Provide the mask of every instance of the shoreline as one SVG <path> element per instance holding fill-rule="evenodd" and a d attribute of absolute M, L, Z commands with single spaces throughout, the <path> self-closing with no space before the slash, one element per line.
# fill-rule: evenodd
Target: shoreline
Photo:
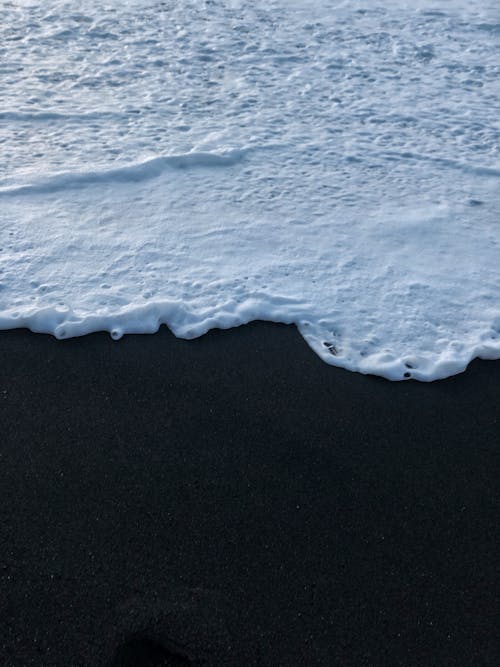
<path fill-rule="evenodd" d="M 500 361 L 473 361 L 464 373 L 431 383 L 393 382 L 327 365 L 311 350 L 294 327 L 258 322 L 227 330 L 214 330 L 193 341 L 177 339 L 163 326 L 156 335 L 128 335 L 116 342 L 105 333 L 58 341 L 51 336 L 21 330 L 1 331 L 2 373 L 0 382 L 1 530 L 0 663 L 5 664 L 98 665 L 159 664 L 255 665 L 496 664 L 495 616 L 495 556 L 498 545 L 498 469 Z"/>

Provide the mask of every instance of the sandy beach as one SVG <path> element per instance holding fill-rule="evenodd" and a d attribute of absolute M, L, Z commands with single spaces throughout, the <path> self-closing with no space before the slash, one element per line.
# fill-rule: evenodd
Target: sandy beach
<path fill-rule="evenodd" d="M 156 336 L 128 336 L 115 343 L 104 333 L 60 342 L 48 336 L 22 331 L 1 332 L 0 426 L 1 430 L 0 664 L 5 665 L 267 665 L 494 665 L 497 661 L 494 594 L 498 539 L 499 362 L 473 362 L 465 374 L 435 383 L 393 383 L 327 366 L 309 349 L 293 327 L 256 323 L 233 330 L 212 332 L 195 341 L 176 340 L 164 327 Z"/>

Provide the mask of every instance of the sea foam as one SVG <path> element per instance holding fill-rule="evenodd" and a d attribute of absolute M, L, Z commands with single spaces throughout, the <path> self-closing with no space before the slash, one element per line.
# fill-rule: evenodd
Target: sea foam
<path fill-rule="evenodd" d="M 127 333 L 153 333 L 164 323 L 179 337 L 194 338 L 215 327 L 228 328 L 259 319 L 295 324 L 306 341 L 327 363 L 392 379 L 434 380 L 462 371 L 473 357 L 500 358 L 500 131 L 499 36 L 495 28 L 496 2 L 459 2 L 438 12 L 425 1 L 391 3 L 390 9 L 368 3 L 322 2 L 136 2 L 87 3 L 84 14 L 76 1 L 7 5 L 1 27 L 3 109 L 0 114 L 0 329 L 23 327 L 65 338 L 107 329 L 115 340 Z"/>

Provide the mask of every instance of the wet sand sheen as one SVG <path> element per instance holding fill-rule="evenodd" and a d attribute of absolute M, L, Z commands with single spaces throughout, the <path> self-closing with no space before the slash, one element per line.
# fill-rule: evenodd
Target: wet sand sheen
<path fill-rule="evenodd" d="M 327 366 L 308 348 L 293 327 L 256 323 L 234 330 L 212 332 L 192 342 L 177 339 L 164 329 L 154 336 L 127 336 L 117 343 L 100 334 L 62 342 L 24 331 L 1 332 L 2 372 L 0 383 L 1 472 L 0 495 L 0 625 L 0 663 L 11 665 L 190 664 L 235 665 L 495 664 L 496 658 L 494 615 L 494 567 L 498 536 L 499 362 L 473 362 L 466 373 L 435 384 L 393 383 Z"/>

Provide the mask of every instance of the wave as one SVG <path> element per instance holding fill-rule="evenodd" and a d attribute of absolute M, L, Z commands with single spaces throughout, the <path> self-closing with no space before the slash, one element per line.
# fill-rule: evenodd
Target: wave
<path fill-rule="evenodd" d="M 98 171 L 60 173 L 37 182 L 16 186 L 0 187 L 0 197 L 10 197 L 34 194 L 49 194 L 67 189 L 78 189 L 98 184 L 141 182 L 155 178 L 159 176 L 168 169 L 179 170 L 213 167 L 229 167 L 237 164 L 243 160 L 246 150 L 234 150 L 223 153 L 194 152 L 153 158 L 140 163 L 116 168 Z"/>
<path fill-rule="evenodd" d="M 143 305 L 131 304 L 117 311 L 99 314 L 78 313 L 69 308 L 47 307 L 27 309 L 23 312 L 0 313 L 0 330 L 27 328 L 36 333 L 53 334 L 58 340 L 82 336 L 101 331 L 107 331 L 114 340 L 119 340 L 124 334 L 152 334 L 157 332 L 161 325 L 166 325 L 176 337 L 189 340 L 200 337 L 212 329 L 229 329 L 256 321 L 268 321 L 296 326 L 300 334 L 313 351 L 328 364 L 365 374 L 375 374 L 394 381 L 412 379 L 427 382 L 446 378 L 464 371 L 474 358 L 494 360 L 500 358 L 500 316 L 495 319 L 490 330 L 486 331 L 458 347 L 452 344 L 441 350 L 430 350 L 421 357 L 413 355 L 409 364 L 407 355 L 389 355 L 386 350 L 378 350 L 364 358 L 359 357 L 354 346 L 349 349 L 348 341 L 342 341 L 345 348 L 339 357 L 334 344 L 324 337 L 325 332 L 308 305 L 294 298 L 258 293 L 240 303 L 231 298 L 214 308 L 210 307 L 195 311 L 178 299 L 163 300 Z"/>
<path fill-rule="evenodd" d="M 457 170 L 474 175 L 496 178 L 500 178 L 500 167 L 492 166 L 478 165 L 472 164 L 449 158 L 418 153 L 410 151 L 397 151 L 385 150 L 378 153 L 370 153 L 371 157 L 375 160 L 380 158 L 385 159 L 400 161 L 426 162 L 433 165 Z"/>
<path fill-rule="evenodd" d="M 72 121 L 93 121 L 97 120 L 126 118 L 137 112 L 124 113 L 109 111 L 99 111 L 76 113 L 63 113 L 51 111 L 28 112 L 12 111 L 0 111 L 0 121 L 25 122 L 34 122 L 55 121 L 59 122 Z"/>

